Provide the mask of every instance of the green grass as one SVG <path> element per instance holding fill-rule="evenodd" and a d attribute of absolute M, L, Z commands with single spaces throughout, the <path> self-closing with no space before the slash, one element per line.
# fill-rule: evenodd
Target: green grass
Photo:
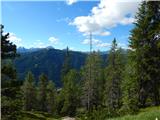
<path fill-rule="evenodd" d="M 113 118 L 108 120 L 156 120 L 157 117 L 158 119 L 159 120 L 160 120 L 160 106 L 158 107 L 151 107 L 143 109 L 141 109 L 139 114 L 135 115 L 127 115 L 123 117 Z"/>
<path fill-rule="evenodd" d="M 151 107 L 143 109 L 140 110 L 139 114 L 135 115 L 128 115 L 121 117 L 114 118 L 110 119 L 105 119 L 108 120 L 156 120 L 157 117 L 158 119 L 159 120 L 160 120 L 160 106 L 158 107 Z M 25 112 L 21 113 L 23 114 L 23 119 L 20 120 L 62 120 L 61 118 L 57 118 L 50 114 L 43 112 Z"/>
<path fill-rule="evenodd" d="M 33 112 L 23 111 L 22 114 L 23 118 L 20 119 L 23 120 L 62 120 L 55 117 L 53 117 L 53 115 L 43 112 Z"/>

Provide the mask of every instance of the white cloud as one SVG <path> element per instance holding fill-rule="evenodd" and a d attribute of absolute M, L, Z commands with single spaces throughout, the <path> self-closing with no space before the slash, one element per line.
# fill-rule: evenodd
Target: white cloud
<path fill-rule="evenodd" d="M 58 44 L 59 39 L 54 37 L 50 37 L 48 40 L 53 44 Z"/>
<path fill-rule="evenodd" d="M 98 47 L 110 47 L 112 45 L 109 43 L 101 43 L 96 46 Z"/>
<path fill-rule="evenodd" d="M 108 31 L 104 31 L 106 32 L 102 32 L 98 35 L 104 36 L 108 36 L 112 34 Z"/>
<path fill-rule="evenodd" d="M 123 49 L 129 49 L 129 46 L 127 44 L 121 43 L 116 44 L 119 46 L 117 47 L 121 47 Z"/>
<path fill-rule="evenodd" d="M 76 49 L 73 47 L 69 47 L 70 50 L 74 51 Z"/>
<path fill-rule="evenodd" d="M 72 5 L 72 4 L 77 2 L 77 0 L 66 0 L 66 2 L 68 5 Z"/>
<path fill-rule="evenodd" d="M 21 46 L 22 39 L 16 36 L 17 35 L 13 33 L 9 33 L 9 38 L 6 40 L 8 40 L 14 44 L 16 44 L 18 47 Z M 6 34 L 5 32 L 4 34 Z"/>
<path fill-rule="evenodd" d="M 40 40 L 36 40 L 33 44 L 34 45 L 30 47 L 39 48 L 45 48 L 50 45 L 47 45 L 49 44 L 44 43 Z"/>
<path fill-rule="evenodd" d="M 96 39 L 92 39 L 92 44 L 95 45 L 100 44 L 102 41 Z M 90 44 L 90 40 L 88 39 L 86 39 L 82 41 L 82 44 L 88 44 L 89 45 Z"/>
<path fill-rule="evenodd" d="M 92 45 L 95 45 L 95 47 L 100 48 L 107 47 L 111 47 L 112 45 L 112 43 L 104 42 L 102 40 L 94 39 L 93 37 L 92 41 Z M 117 46 L 122 48 L 125 49 L 129 49 L 128 45 L 124 43 L 117 43 Z M 89 45 L 90 44 L 90 40 L 88 39 L 86 39 L 82 41 L 82 44 Z"/>
<path fill-rule="evenodd" d="M 93 32 L 97 32 L 102 33 L 102 31 L 115 27 L 119 24 L 125 25 L 130 24 L 134 22 L 134 16 L 137 10 L 139 2 L 129 2 L 125 1 L 121 2 L 118 0 L 101 0 L 98 6 L 92 8 L 91 13 L 90 15 L 86 16 L 79 16 L 75 18 L 74 19 L 70 24 L 70 25 L 74 25 L 77 27 L 78 31 L 84 33 Z"/>
<path fill-rule="evenodd" d="M 8 40 L 14 43 L 17 43 L 22 41 L 22 39 L 18 37 L 13 33 L 9 33 L 9 37 Z"/>
<path fill-rule="evenodd" d="M 112 45 L 109 43 L 103 42 L 100 40 L 96 39 L 92 39 L 92 44 L 99 48 L 102 47 L 107 47 Z M 90 40 L 88 39 L 86 39 L 82 41 L 82 44 L 86 44 L 89 45 L 90 44 Z"/>
<path fill-rule="evenodd" d="M 104 36 L 108 36 L 112 34 L 108 31 L 94 31 L 96 32 L 92 32 L 92 35 Z M 86 33 L 83 33 L 83 36 L 89 36 L 90 34 L 90 32 Z"/>
<path fill-rule="evenodd" d="M 120 21 L 121 24 L 124 25 L 130 24 L 136 21 L 135 20 L 135 19 L 131 17 L 129 18 L 125 18 Z"/>

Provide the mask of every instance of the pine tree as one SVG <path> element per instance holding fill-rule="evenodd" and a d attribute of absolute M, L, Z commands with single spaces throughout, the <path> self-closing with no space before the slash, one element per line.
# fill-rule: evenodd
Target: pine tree
<path fill-rule="evenodd" d="M 122 49 L 118 49 L 117 46 L 116 39 L 114 39 L 112 43 L 112 47 L 109 54 L 107 64 L 108 62 L 106 69 L 106 96 L 105 94 L 106 98 L 106 103 L 107 107 L 109 110 L 109 112 L 113 112 L 113 110 L 116 114 L 116 110 L 118 110 L 121 106 L 122 102 L 121 104 L 121 94 L 122 94 L 121 90 L 121 86 L 120 86 L 123 76 L 122 74 L 124 70 L 125 61 L 125 57 L 124 57 Z"/>
<path fill-rule="evenodd" d="M 64 62 L 62 67 L 61 76 L 62 81 L 63 83 L 64 76 L 69 72 L 71 68 L 71 65 L 70 58 L 71 60 L 70 56 L 69 49 L 67 46 L 66 53 L 64 58 Z"/>
<path fill-rule="evenodd" d="M 152 96 L 148 96 L 151 98 L 153 98 L 152 100 L 154 105 L 160 105 L 160 48 L 158 46 L 159 43 L 160 45 L 160 1 L 152 1 L 148 2 L 147 3 L 148 12 L 147 17 L 148 15 L 147 19 L 149 19 L 149 23 L 150 23 L 148 28 L 149 30 L 148 34 L 149 36 L 149 48 L 147 52 L 148 52 L 145 57 L 146 57 L 145 61 L 146 61 L 145 63 L 147 67 L 147 71 L 146 71 L 150 78 L 150 82 L 152 86 L 152 91 L 151 89 Z M 159 37 L 156 36 L 158 36 L 159 34 Z"/>
<path fill-rule="evenodd" d="M 64 99 L 63 97 L 64 101 L 64 104 L 62 108 L 61 112 L 63 115 L 74 116 L 76 115 L 76 111 L 78 106 L 79 106 L 80 98 L 80 90 L 78 82 L 79 84 L 79 75 L 76 71 L 71 69 L 64 78 L 64 85 L 61 91 L 62 92 L 64 96 L 63 95 Z"/>
<path fill-rule="evenodd" d="M 3 30 L 4 26 L 2 25 L 0 25 L 1 33 L 1 55 L 2 59 L 15 58 L 17 54 L 16 51 L 16 45 L 15 45 L 9 41 L 9 33 L 6 34 L 5 35 Z"/>
<path fill-rule="evenodd" d="M 33 72 L 28 72 L 25 78 L 24 85 L 23 83 L 22 89 L 23 93 L 24 105 L 24 110 L 29 111 L 33 110 L 34 108 L 35 110 L 36 98 L 36 91 L 34 77 L 32 73 Z"/>
<path fill-rule="evenodd" d="M 126 114 L 130 113 L 132 114 L 138 112 L 138 96 L 139 98 L 138 94 L 139 86 L 138 87 L 138 82 L 135 77 L 135 75 L 136 71 L 134 65 L 135 67 L 135 63 L 130 59 L 127 59 L 127 64 L 125 65 L 125 69 L 123 73 L 124 77 L 123 77 L 121 85 L 122 93 L 122 105 L 121 110 L 120 110 L 122 114 Z M 132 57 L 132 51 L 128 51 L 128 58 L 130 58 L 131 55 Z"/>
<path fill-rule="evenodd" d="M 135 76 L 137 83 L 138 81 L 138 86 L 139 90 L 138 90 L 140 106 L 144 107 L 146 105 L 146 101 L 150 99 L 154 102 L 150 103 L 150 104 L 154 103 L 156 105 L 160 104 L 159 102 L 160 100 L 160 95 L 159 91 L 160 83 L 159 79 L 160 77 L 160 72 L 159 68 L 160 64 L 160 50 L 158 46 L 160 40 L 154 38 L 159 34 L 160 22 L 160 11 L 159 13 L 160 6 L 160 2 L 158 1 L 147 1 L 149 2 L 143 1 L 136 16 L 137 21 L 136 19 L 135 27 L 131 32 L 130 43 L 130 47 L 134 50 L 132 56 L 129 58 L 135 63 L 134 68 L 135 66 Z"/>
<path fill-rule="evenodd" d="M 4 26 L 2 25 L 0 25 L 1 37 L 1 72 L 1 84 L 2 82 L 1 91 L 1 97 L 2 101 L 1 106 L 2 119 L 16 120 L 19 118 L 20 114 L 21 106 L 22 108 L 21 96 L 19 95 L 21 82 L 17 80 L 17 76 L 16 69 L 14 68 L 12 60 L 16 57 L 17 53 L 16 52 L 16 45 L 15 45 L 9 41 L 9 33 L 5 34 L 3 30 Z"/>
<path fill-rule="evenodd" d="M 62 66 L 61 75 L 61 80 L 64 85 L 65 82 L 65 77 L 70 70 L 71 68 L 71 59 L 69 49 L 67 46 L 66 53 L 64 58 L 64 62 Z M 57 97 L 57 103 L 56 107 L 58 115 L 59 113 L 60 115 L 64 104 L 64 98 L 65 94 L 63 90 L 62 92 L 62 88 L 60 88 L 60 91 Z"/>
<path fill-rule="evenodd" d="M 56 89 L 54 83 L 51 81 L 50 80 L 47 86 L 47 111 L 50 113 L 55 113 L 56 111 Z"/>
<path fill-rule="evenodd" d="M 92 110 L 94 109 L 92 108 L 97 108 L 97 107 L 102 105 L 103 97 L 103 90 L 104 86 L 103 88 L 104 83 L 102 82 L 104 82 L 103 78 L 102 74 L 103 76 L 102 65 L 102 60 L 99 54 L 99 53 L 94 52 L 90 54 L 87 59 L 84 67 L 82 73 L 83 85 L 84 83 L 83 88 L 83 94 L 82 101 L 83 103 L 89 111 Z"/>
<path fill-rule="evenodd" d="M 38 89 L 38 98 L 37 98 L 39 102 L 38 107 L 40 111 L 42 111 L 46 112 L 47 110 L 47 89 L 48 79 L 46 75 L 45 74 L 41 74 L 39 78 Z"/>

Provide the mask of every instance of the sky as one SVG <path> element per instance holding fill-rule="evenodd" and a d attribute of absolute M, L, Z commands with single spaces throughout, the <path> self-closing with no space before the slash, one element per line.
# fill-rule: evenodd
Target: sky
<path fill-rule="evenodd" d="M 92 38 L 93 50 L 105 51 L 110 49 L 111 45 L 113 39 L 116 38 L 119 47 L 127 49 L 128 47 L 128 39 L 130 32 L 134 27 L 133 22 L 136 22 L 134 17 L 138 9 L 140 1 L 124 0 L 118 0 L 82 1 L 75 0 L 59 1 L 48 0 L 48 1 L 37 0 L 33 1 L 31 0 L 27 1 L 11 1 L 2 1 L 1 6 L 1 22 L 4 26 L 4 32 L 10 32 L 10 38 L 8 39 L 19 47 L 32 48 L 43 48 L 48 46 L 52 46 L 57 49 L 64 49 L 68 46 L 71 50 L 80 51 L 89 51 L 89 34 L 92 33 Z"/>

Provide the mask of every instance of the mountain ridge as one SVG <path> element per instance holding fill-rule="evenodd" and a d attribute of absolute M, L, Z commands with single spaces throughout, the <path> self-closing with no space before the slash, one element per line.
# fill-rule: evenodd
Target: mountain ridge
<path fill-rule="evenodd" d="M 24 80 L 27 71 L 31 71 L 34 75 L 37 82 L 38 80 L 38 76 L 42 73 L 46 74 L 47 75 L 49 80 L 53 80 L 55 82 L 56 86 L 61 86 L 61 78 L 60 80 L 61 73 L 61 69 L 64 61 L 65 53 L 66 55 L 66 50 L 62 50 L 51 48 L 46 48 L 42 49 L 39 49 L 35 51 L 35 48 L 34 51 L 21 51 L 21 52 L 17 49 L 19 51 L 20 55 L 20 57 L 16 58 L 14 62 L 16 67 L 19 78 L 17 79 Z M 81 52 L 75 51 L 70 51 L 71 60 L 71 64 L 72 68 L 77 69 L 75 70 L 80 70 L 83 65 L 85 64 L 85 60 L 88 54 L 88 53 Z M 107 54 L 105 55 L 103 54 L 102 56 L 105 61 Z"/>

